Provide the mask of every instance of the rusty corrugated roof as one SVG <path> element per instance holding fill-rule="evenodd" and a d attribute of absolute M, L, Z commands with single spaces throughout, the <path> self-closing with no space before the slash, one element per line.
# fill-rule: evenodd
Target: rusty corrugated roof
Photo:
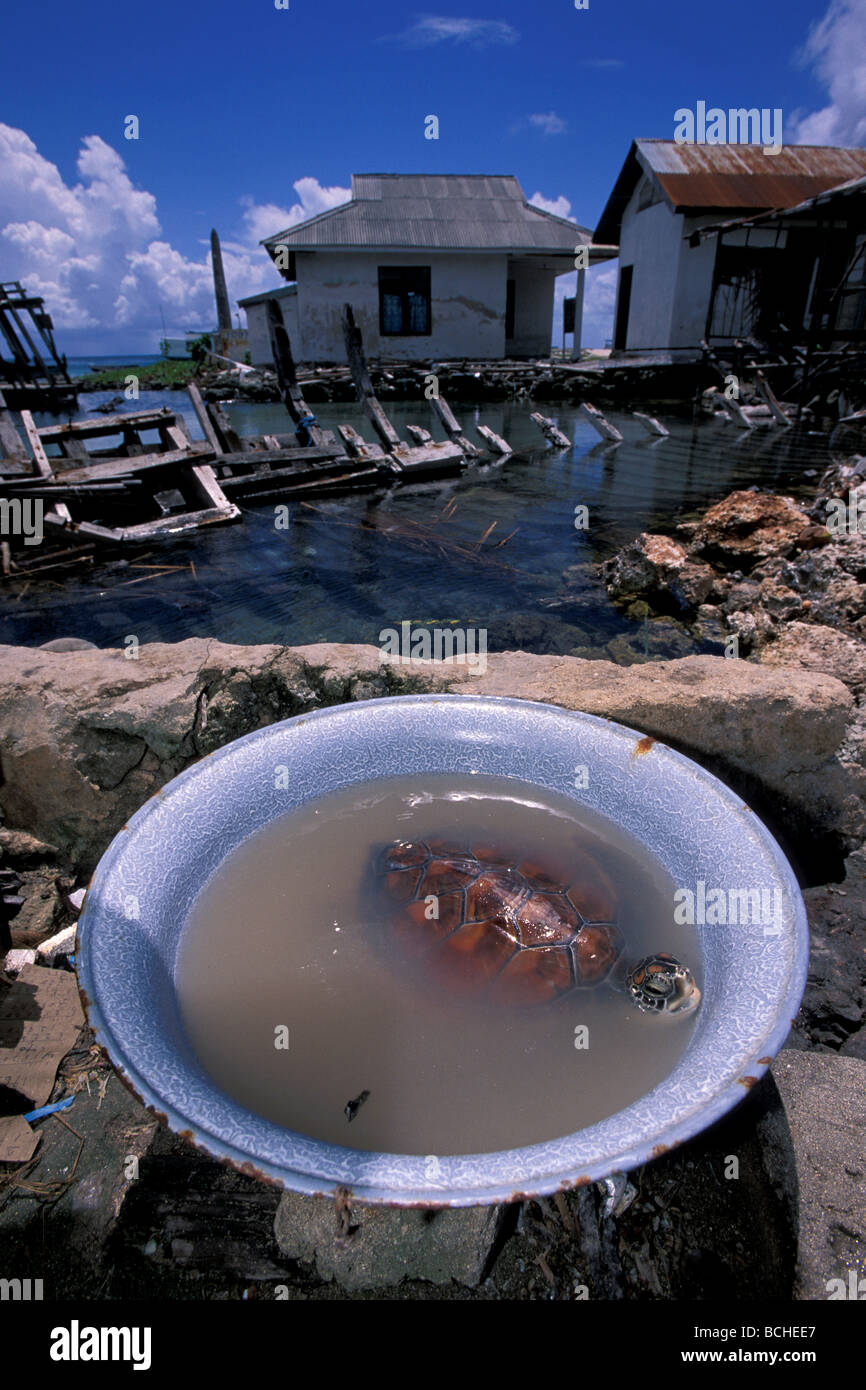
<path fill-rule="evenodd" d="M 656 141 L 637 141 L 638 150 L 648 168 L 652 170 L 675 208 L 773 208 L 790 207 L 843 181 L 866 175 L 866 150 L 819 146 L 783 146 L 775 154 L 766 154 L 762 146 L 747 144 L 703 145 Z"/>
<path fill-rule="evenodd" d="M 800 145 L 782 146 L 776 153 L 766 154 L 760 144 L 682 144 L 667 140 L 640 139 L 634 142 L 595 233 L 595 240 L 613 242 L 619 241 L 621 217 L 643 170 L 653 175 L 675 211 L 705 211 L 735 209 L 744 213 L 791 207 L 845 181 L 866 176 L 866 149 Z"/>

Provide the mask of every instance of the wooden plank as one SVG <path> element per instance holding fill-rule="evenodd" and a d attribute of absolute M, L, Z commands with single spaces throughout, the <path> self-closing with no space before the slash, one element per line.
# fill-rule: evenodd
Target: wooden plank
<path fill-rule="evenodd" d="M 106 494 L 118 494 L 122 496 L 127 493 L 127 489 L 140 480 L 127 480 L 123 482 L 97 483 L 65 486 L 56 484 L 51 480 L 45 480 L 42 486 L 35 481 L 22 487 L 16 486 L 11 492 L 12 497 L 40 497 L 47 501 L 53 498 L 61 500 L 71 497 L 100 497 Z M 5 495 L 11 495 L 4 482 L 0 482 L 0 487 Z"/>
<path fill-rule="evenodd" d="M 491 450 L 501 455 L 506 455 L 512 452 L 511 446 L 505 440 L 499 436 L 490 428 L 484 425 L 480 424 L 475 427 L 479 434 L 486 442 Z"/>
<path fill-rule="evenodd" d="M 268 326 L 272 353 L 280 391 L 287 409 L 297 428 L 298 439 L 302 445 L 324 445 L 328 443 L 325 432 L 319 427 L 314 414 L 304 399 L 297 381 L 289 336 L 283 320 L 278 301 L 271 299 L 267 301 Z"/>
<path fill-rule="evenodd" d="M 608 422 L 601 412 L 587 402 L 582 402 L 580 408 L 585 416 L 602 437 L 615 442 L 622 442 L 623 436 L 617 428 Z"/>
<path fill-rule="evenodd" d="M 343 325 L 348 363 L 358 397 L 386 448 L 392 449 L 401 442 L 398 434 L 375 395 L 370 378 L 364 353 L 361 331 L 355 323 L 352 307 L 348 302 L 343 309 Z"/>
<path fill-rule="evenodd" d="M 52 476 L 53 470 L 45 452 L 42 440 L 33 420 L 30 410 L 21 410 L 20 416 L 33 457 L 36 472 L 41 476 L 46 477 Z"/>
<path fill-rule="evenodd" d="M 311 496 L 330 495 L 335 493 L 352 491 L 358 488 L 379 486 L 382 482 L 382 474 L 378 468 L 360 468 L 355 471 L 332 479 L 312 480 L 256 493 L 248 500 L 258 502 L 262 502 L 277 498 L 296 495 Z"/>
<path fill-rule="evenodd" d="M 90 537 L 94 540 L 116 544 L 122 543 L 123 537 L 123 531 L 119 528 L 109 528 L 90 522 L 82 521 L 73 524 L 73 528 L 76 533 Z"/>
<path fill-rule="evenodd" d="M 725 396 L 724 393 L 719 393 L 716 398 L 731 417 L 741 428 L 751 430 L 755 427 L 753 421 L 748 418 L 744 413 L 742 408 L 739 403 L 732 400 Z"/>
<path fill-rule="evenodd" d="M 218 507 L 183 513 L 123 528 L 121 533 L 123 541 L 138 541 L 180 534 L 214 524 L 220 524 L 239 520 L 241 516 L 240 509 L 230 502 L 227 508 Z"/>
<path fill-rule="evenodd" d="M 382 461 L 385 457 L 384 451 L 380 445 L 366 442 L 350 425 L 338 425 L 337 430 L 345 446 L 347 452 L 351 457 L 371 461 Z"/>
<path fill-rule="evenodd" d="M 187 393 L 200 426 L 207 442 L 216 454 L 223 453 L 224 443 L 218 437 L 198 387 L 195 383 L 190 382 L 187 387 Z"/>
<path fill-rule="evenodd" d="M 125 475 L 137 476 L 151 470 L 178 467 L 185 468 L 211 462 L 213 457 L 212 450 L 205 444 L 198 444 L 185 449 L 147 455 L 135 458 L 117 458 L 94 463 L 84 468 L 69 470 L 63 474 L 64 482 L 81 482 L 105 480 Z"/>
<path fill-rule="evenodd" d="M 66 459 L 73 459 L 89 461 L 90 457 L 89 453 L 84 443 L 83 439 L 71 435 L 60 440 L 61 448 L 61 458 Z"/>
<path fill-rule="evenodd" d="M 426 445 L 434 442 L 433 437 L 426 429 L 409 423 L 406 427 L 407 432 L 415 443 L 419 445 Z"/>
<path fill-rule="evenodd" d="M 85 438 L 92 438 L 124 432 L 129 429 L 155 429 L 161 424 L 174 424 L 183 419 L 165 407 L 148 411 L 103 417 L 99 420 L 90 420 L 71 422 L 39 428 L 39 434 L 43 441 L 50 442 L 69 435 Z"/>
<path fill-rule="evenodd" d="M 223 451 L 243 452 L 252 450 L 253 441 L 245 439 L 236 432 L 225 412 L 217 402 L 207 403 L 206 409 L 218 438 L 222 441 Z"/>
<path fill-rule="evenodd" d="M 440 395 L 431 398 L 430 403 L 444 427 L 449 438 L 459 445 L 467 457 L 479 457 L 483 452 L 463 435 L 461 427 L 444 397 Z"/>
<path fill-rule="evenodd" d="M 297 462 L 302 463 L 317 460 L 333 460 L 346 459 L 346 451 L 338 445 L 288 448 L 270 451 L 265 450 L 240 453 L 229 453 L 221 454 L 213 461 L 218 465 L 227 465 L 234 470 L 251 469 L 259 469 L 281 463 Z"/>
<path fill-rule="evenodd" d="M 442 462 L 447 463 L 451 462 L 462 463 L 462 452 L 458 446 L 450 441 L 436 442 L 423 446 L 411 447 L 405 444 L 399 444 L 392 452 L 392 456 L 398 459 L 406 467 L 422 466 Z"/>
<path fill-rule="evenodd" d="M 552 418 L 546 417 L 539 412 L 532 412 L 529 417 L 531 421 L 537 425 L 545 436 L 554 444 L 562 448 L 571 447 L 572 442 L 563 432 L 559 430 Z"/>
<path fill-rule="evenodd" d="M 313 481 L 319 479 L 337 479 L 344 476 L 348 476 L 362 464 L 376 468 L 380 468 L 383 460 L 368 460 L 360 458 L 351 462 L 345 459 L 306 467 L 290 467 L 283 469 L 263 468 L 252 473 L 221 479 L 221 485 L 226 492 L 233 495 L 253 495 L 274 484 L 283 487 L 298 482 Z"/>
<path fill-rule="evenodd" d="M 649 434 L 660 437 L 668 437 L 671 432 L 654 417 L 638 411 L 632 411 L 633 417 L 646 429 Z"/>
<path fill-rule="evenodd" d="M 20 463 L 30 462 L 23 442 L 13 422 L 5 401 L 2 390 L 0 390 L 0 457 Z"/>
<path fill-rule="evenodd" d="M 779 423 L 787 427 L 792 425 L 792 420 L 785 412 L 772 390 L 766 377 L 762 371 L 758 369 L 756 376 L 758 390 L 768 407 L 774 419 Z"/>
<path fill-rule="evenodd" d="M 191 490 L 197 494 L 197 499 L 206 504 L 207 508 L 221 509 L 226 512 L 233 511 L 237 514 L 237 509 L 227 498 L 217 478 L 213 468 L 209 464 L 195 466 L 188 475 Z"/>

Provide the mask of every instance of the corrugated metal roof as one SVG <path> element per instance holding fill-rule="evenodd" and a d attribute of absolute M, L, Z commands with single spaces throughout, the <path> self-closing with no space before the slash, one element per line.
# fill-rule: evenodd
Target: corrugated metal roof
<path fill-rule="evenodd" d="M 794 206 L 712 224 L 700 228 L 697 234 L 701 239 L 722 232 L 752 226 L 760 226 L 775 223 L 810 212 L 847 197 L 866 194 L 866 175 L 834 186 Z"/>
<path fill-rule="evenodd" d="M 264 303 L 273 298 L 280 299 L 297 294 L 297 284 L 293 282 L 278 287 L 272 290 L 267 290 L 247 297 L 236 302 L 241 307 Z"/>
<path fill-rule="evenodd" d="M 866 175 L 866 149 L 800 145 L 784 146 L 770 156 L 758 144 L 680 144 L 674 141 L 643 139 L 635 140 L 595 232 L 596 240 L 618 242 L 622 215 L 643 169 L 654 175 L 675 211 L 700 211 L 729 208 L 744 212 L 790 207 L 845 181 Z"/>
<path fill-rule="evenodd" d="M 572 252 L 576 244 L 590 242 L 590 230 L 528 204 L 516 177 L 499 175 L 411 175 L 369 174 L 352 176 L 352 200 L 262 241 L 271 252 L 279 244 L 295 249 L 377 248 L 447 250 L 493 250 L 561 254 Z"/>

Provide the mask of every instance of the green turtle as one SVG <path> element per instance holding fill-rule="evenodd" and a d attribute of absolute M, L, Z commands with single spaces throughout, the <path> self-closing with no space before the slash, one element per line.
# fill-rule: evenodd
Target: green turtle
<path fill-rule="evenodd" d="M 395 842 L 374 856 L 374 870 L 387 923 L 396 941 L 456 991 L 485 994 L 498 1001 L 522 1005 L 540 1004 L 578 989 L 610 984 L 625 991 L 641 1012 L 687 1015 L 697 1008 L 701 995 L 691 971 L 670 954 L 661 951 L 630 962 L 617 918 L 617 893 L 607 873 L 589 851 L 576 843 L 570 851 L 568 873 L 529 859 L 517 860 L 494 845 L 429 838 Z"/>

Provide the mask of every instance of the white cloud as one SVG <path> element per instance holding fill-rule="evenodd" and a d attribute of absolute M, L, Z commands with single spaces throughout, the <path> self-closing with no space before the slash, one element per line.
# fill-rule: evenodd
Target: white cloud
<path fill-rule="evenodd" d="M 532 205 L 554 215 L 573 221 L 577 220 L 571 216 L 571 202 L 561 194 L 554 200 L 545 198 L 540 192 L 536 192 L 528 201 Z"/>
<path fill-rule="evenodd" d="M 519 37 L 519 33 L 513 26 L 503 21 L 430 15 L 424 15 L 400 35 L 386 36 L 397 40 L 409 47 L 425 47 L 442 42 L 466 43 L 475 48 L 485 47 L 494 44 L 513 44 Z"/>
<path fill-rule="evenodd" d="M 830 99 L 828 104 L 818 111 L 793 117 L 788 124 L 787 137 L 794 143 L 856 145 L 866 144 L 866 7 L 861 0 L 832 0 L 826 13 L 812 29 L 799 57 L 803 64 L 812 66 L 816 75 L 827 89 Z"/>
<path fill-rule="evenodd" d="M 185 255 L 162 238 L 154 194 L 133 187 L 120 154 L 98 136 L 84 137 L 76 166 L 79 182 L 67 186 L 55 165 L 43 157 L 27 133 L 0 123 L 0 259 L 6 279 L 20 279 L 31 292 L 43 296 L 56 328 L 59 348 L 71 355 L 116 351 L 156 351 L 162 332 L 161 309 L 169 332 L 214 327 L 215 309 L 209 241 L 203 241 L 199 258 Z M 258 240 L 348 199 L 349 189 L 321 187 L 316 179 L 307 176 L 293 184 L 299 201 L 287 209 L 242 199 L 237 238 L 223 241 L 223 260 L 231 301 L 281 283 L 278 274 Z"/>
<path fill-rule="evenodd" d="M 338 186 L 322 187 L 314 177 L 305 177 L 296 181 L 293 186 L 300 200 L 286 210 L 275 204 L 255 204 L 251 198 L 241 199 L 245 206 L 244 223 L 251 242 L 256 243 L 305 220 L 346 202 L 351 198 L 351 189 Z"/>
<path fill-rule="evenodd" d="M 625 65 L 624 60 L 612 58 L 596 58 L 580 60 L 579 66 L 600 70 L 614 70 L 623 68 Z"/>
<path fill-rule="evenodd" d="M 604 262 L 588 270 L 585 276 L 584 299 L 581 339 L 583 348 L 594 348 L 603 347 L 606 341 L 613 337 L 613 318 L 616 294 L 618 262 Z M 572 297 L 576 294 L 577 274 L 573 272 L 556 278 L 555 287 L 552 342 L 558 346 L 562 343 L 563 300 L 567 297 Z"/>
<path fill-rule="evenodd" d="M 613 335 L 613 322 L 618 276 L 618 261 L 614 260 L 590 269 L 586 274 L 582 342 L 584 347 L 602 347 Z"/>
<path fill-rule="evenodd" d="M 566 121 L 554 112 L 531 114 L 528 118 L 531 125 L 542 130 L 547 135 L 563 133 L 567 128 Z"/>

